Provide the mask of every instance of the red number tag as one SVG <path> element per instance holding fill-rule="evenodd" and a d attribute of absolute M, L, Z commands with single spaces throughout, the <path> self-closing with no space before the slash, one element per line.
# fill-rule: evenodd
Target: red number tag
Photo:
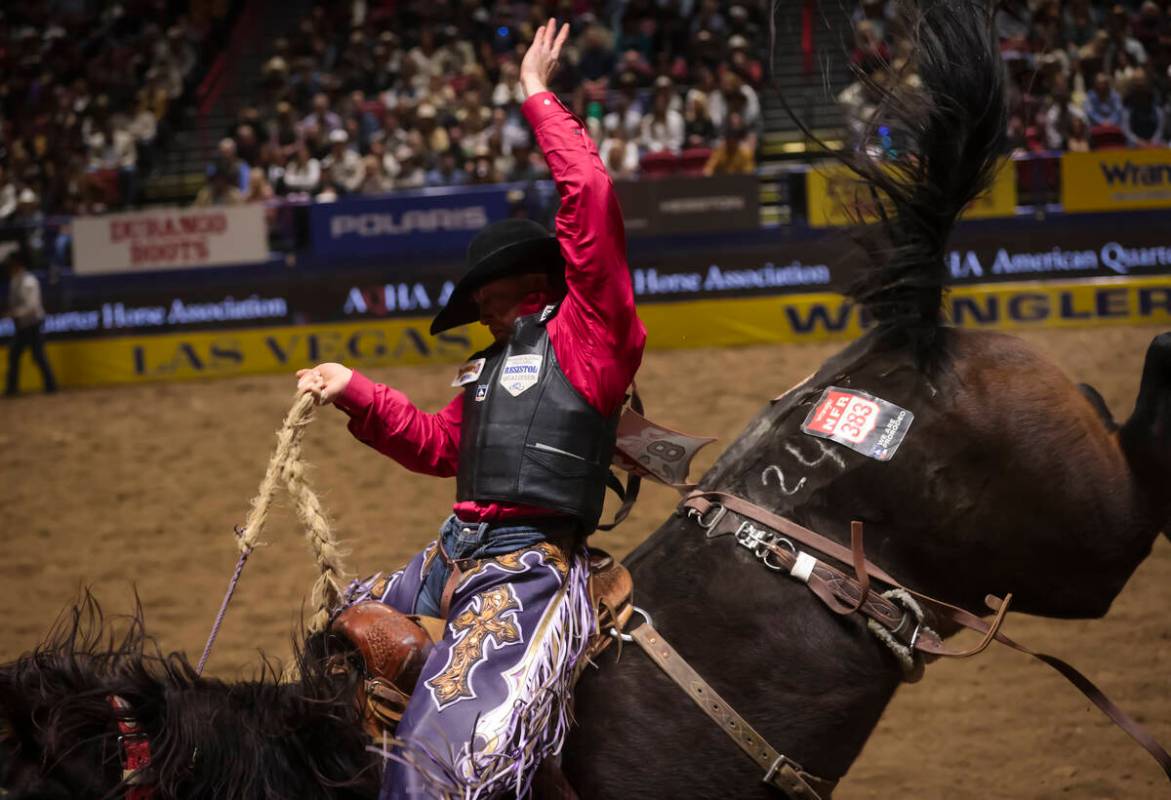
<path fill-rule="evenodd" d="M 913 419 L 913 414 L 907 410 L 864 392 L 838 387 L 828 387 L 802 424 L 802 431 L 812 435 L 836 441 L 869 457 L 888 461 L 895 453 Z"/>

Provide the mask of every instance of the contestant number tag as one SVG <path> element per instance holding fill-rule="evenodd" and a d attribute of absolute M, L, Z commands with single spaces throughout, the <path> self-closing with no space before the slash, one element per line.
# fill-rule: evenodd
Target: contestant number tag
<path fill-rule="evenodd" d="M 914 417 L 912 412 L 867 393 L 838 387 L 828 387 L 802 424 L 802 430 L 808 434 L 833 440 L 869 457 L 884 461 L 893 457 Z"/>

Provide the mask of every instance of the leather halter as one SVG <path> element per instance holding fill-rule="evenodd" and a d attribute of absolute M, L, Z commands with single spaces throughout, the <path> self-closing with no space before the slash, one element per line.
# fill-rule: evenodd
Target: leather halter
<path fill-rule="evenodd" d="M 122 770 L 122 783 L 126 785 L 126 800 L 152 800 L 155 796 L 156 788 L 153 784 L 145 782 L 144 771 L 150 766 L 152 759 L 149 739 L 145 731 L 134 717 L 130 703 L 120 695 L 108 694 L 107 701 L 114 712 L 118 733 L 117 741 Z"/>
<path fill-rule="evenodd" d="M 853 567 L 856 575 L 851 577 L 791 544 L 782 547 L 771 537 L 761 536 L 756 553 L 771 569 L 783 570 L 804 583 L 833 610 L 841 614 L 860 612 L 877 621 L 899 638 L 906 628 L 905 611 L 880 595 L 870 593 L 870 576 L 908 593 L 937 618 L 982 634 L 979 645 L 966 651 L 945 650 L 940 637 L 918 623 L 906 644 L 911 650 L 928 656 L 967 657 L 981 652 L 994 640 L 1038 659 L 1066 678 L 1157 761 L 1171 781 L 1171 755 L 1136 721 L 1116 705 L 1084 675 L 1060 658 L 1033 651 L 999 631 L 1012 595 L 1001 601 L 990 594 L 985 602 L 997 613 L 991 623 L 961 608 L 910 590 L 864 557 L 861 522 L 851 525 L 851 549 L 738 496 L 716 491 L 694 491 L 685 497 L 679 508 L 705 530 L 708 538 L 745 530 L 745 525 L 757 524 Z M 777 566 L 767 561 L 775 557 Z"/>

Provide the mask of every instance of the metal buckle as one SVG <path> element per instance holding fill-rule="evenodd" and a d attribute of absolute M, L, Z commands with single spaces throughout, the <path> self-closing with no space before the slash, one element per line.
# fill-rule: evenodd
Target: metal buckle
<path fill-rule="evenodd" d="M 709 539 L 713 534 L 710 533 L 719 523 L 727 513 L 726 507 L 719 503 L 713 503 L 706 511 L 702 513 L 693 508 L 688 508 L 688 516 L 693 519 L 700 528 L 708 532 Z"/>
<path fill-rule="evenodd" d="M 734 533 L 737 543 L 749 550 L 756 552 L 761 545 L 771 542 L 774 535 L 770 530 L 758 528 L 749 521 L 743 521 Z"/>
<path fill-rule="evenodd" d="M 776 774 L 783 766 L 788 765 L 796 771 L 800 770 L 799 764 L 783 754 L 779 754 L 763 777 L 762 782 L 767 783 L 771 783 Z"/>
<path fill-rule="evenodd" d="M 618 630 L 615 626 L 611 626 L 608 633 L 611 637 L 628 643 L 633 641 L 633 636 Z M 642 617 L 645 623 L 649 625 L 653 624 L 650 615 L 643 609 L 637 606 L 632 606 L 632 611 Z"/>
<path fill-rule="evenodd" d="M 737 543 L 749 550 L 770 570 L 779 572 L 786 571 L 783 566 L 771 559 L 775 559 L 774 547 L 781 547 L 788 550 L 794 554 L 798 553 L 795 544 L 789 539 L 778 534 L 770 529 L 758 528 L 749 521 L 744 521 L 734 533 Z"/>

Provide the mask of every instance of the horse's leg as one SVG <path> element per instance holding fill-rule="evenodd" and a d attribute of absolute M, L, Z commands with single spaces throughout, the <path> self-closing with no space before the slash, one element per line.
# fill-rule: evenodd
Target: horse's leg
<path fill-rule="evenodd" d="M 1171 513 L 1171 332 L 1156 337 L 1148 349 L 1135 410 L 1119 432 L 1121 447 L 1150 505 L 1150 510 L 1158 524 L 1165 526 Z"/>

